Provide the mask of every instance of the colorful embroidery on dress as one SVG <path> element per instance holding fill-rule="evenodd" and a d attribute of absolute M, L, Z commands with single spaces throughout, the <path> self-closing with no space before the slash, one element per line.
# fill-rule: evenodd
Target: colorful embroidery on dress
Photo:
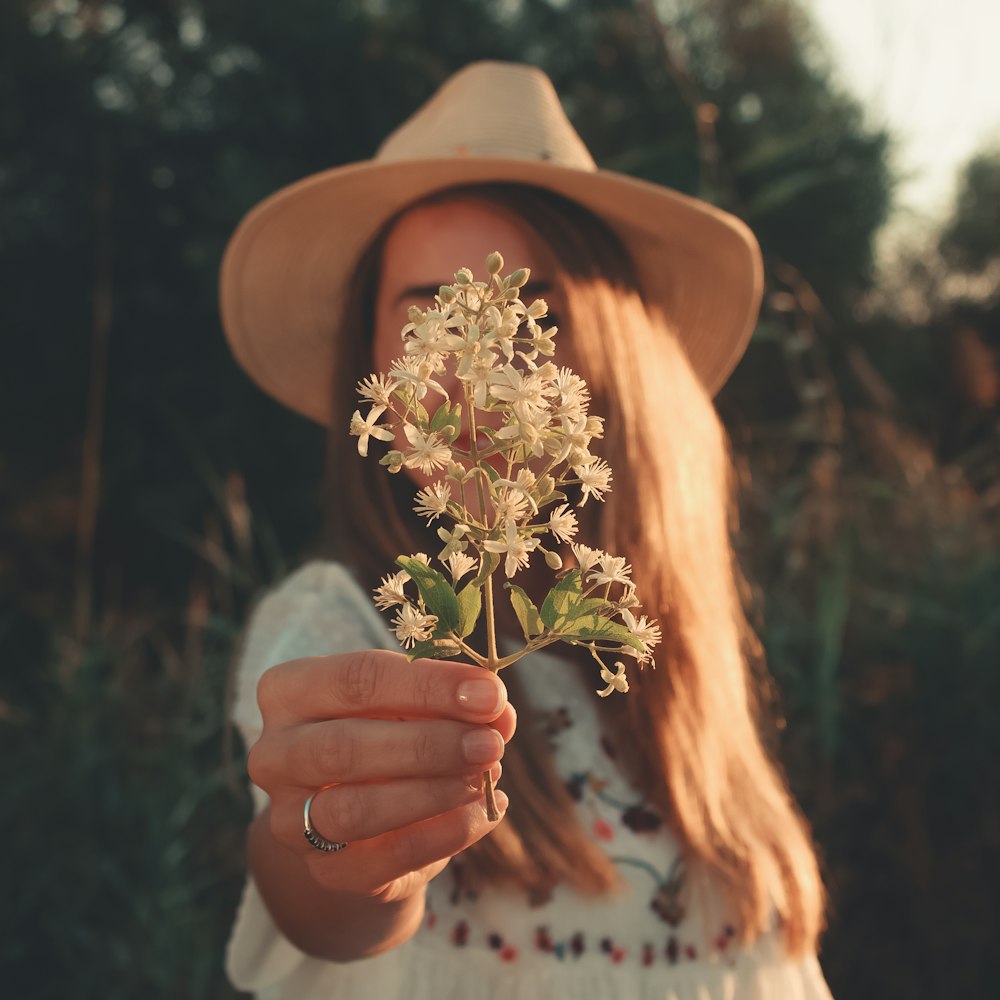
<path fill-rule="evenodd" d="M 678 855 L 665 873 L 641 858 L 619 855 L 608 855 L 613 864 L 640 869 L 650 877 L 654 887 L 648 906 L 670 930 L 665 939 L 625 944 L 607 935 L 589 942 L 583 930 L 557 936 L 549 924 L 538 925 L 522 949 L 550 955 L 558 961 L 574 961 L 589 953 L 605 956 L 614 966 L 632 962 L 648 968 L 662 961 L 671 965 L 699 959 L 699 948 L 678 934 L 689 909 L 684 855 Z M 663 826 L 663 818 L 643 801 L 623 802 L 608 791 L 611 783 L 590 771 L 576 771 L 564 779 L 569 796 L 590 815 L 584 819 L 596 840 L 610 844 L 616 840 L 617 823 L 634 834 L 657 834 Z M 473 932 L 467 919 L 458 919 L 445 931 L 455 947 L 487 947 L 501 962 L 512 963 L 522 957 L 518 947 L 496 929 Z M 574 724 L 568 708 L 562 707 L 537 713 L 544 733 L 555 750 L 560 734 Z M 709 944 L 704 960 L 720 960 L 730 966 L 735 965 L 734 928 L 728 922 Z M 455 860 L 450 864 L 452 887 L 448 897 L 452 906 L 476 901 L 478 894 L 471 886 L 463 866 Z M 552 902 L 555 884 L 533 887 L 527 900 L 536 910 Z M 602 734 L 599 744 L 608 758 L 615 761 L 617 754 L 611 741 Z M 431 931 L 441 922 L 428 904 L 425 925 Z M 608 807 L 618 815 L 606 819 Z"/>

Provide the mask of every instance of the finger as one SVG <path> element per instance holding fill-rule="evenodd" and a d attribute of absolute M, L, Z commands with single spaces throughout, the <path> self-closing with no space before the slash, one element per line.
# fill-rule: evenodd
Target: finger
<path fill-rule="evenodd" d="M 490 722 L 491 727 L 497 730 L 501 735 L 505 743 L 509 743 L 516 729 L 517 719 L 517 713 L 513 706 L 508 702 L 498 717 Z"/>
<path fill-rule="evenodd" d="M 379 717 L 438 718 L 485 722 L 497 719 L 507 701 L 506 688 L 495 673 L 473 665 L 427 660 L 408 661 L 403 654 L 382 650 L 368 650 L 357 652 L 289 661 L 267 670 L 262 676 L 256 693 L 265 720 L 326 719 L 355 716 Z"/>
<path fill-rule="evenodd" d="M 327 788 L 315 794 L 309 807 L 311 827 L 325 839 L 337 842 L 351 842 L 369 839 L 477 801 L 483 794 L 482 772 L 474 772 L 467 775 L 428 779 L 412 778 L 373 783 L 348 784 Z M 302 809 L 298 796 L 282 811 L 282 821 L 288 823 L 291 835 L 283 838 L 288 842 L 299 842 L 303 850 L 311 849 L 302 835 Z M 494 782 L 500 778 L 501 766 L 497 762 L 490 771 Z"/>
<path fill-rule="evenodd" d="M 423 821 L 371 839 L 350 843 L 340 852 L 328 854 L 313 851 L 303 855 L 313 877 L 319 884 L 343 891 L 377 895 L 395 880 L 459 853 L 493 830 L 504 815 L 508 805 L 507 797 L 499 788 L 495 793 L 499 816 L 496 822 L 488 821 L 484 799 L 465 805 Z"/>
<path fill-rule="evenodd" d="M 260 775 L 273 785 L 290 784 L 311 788 L 334 783 L 354 783 L 376 779 L 460 775 L 487 768 L 503 756 L 504 744 L 501 733 L 487 726 L 472 726 L 446 720 L 412 720 L 401 722 L 349 718 L 313 723 L 288 729 L 283 735 L 268 742 L 257 762 Z"/>

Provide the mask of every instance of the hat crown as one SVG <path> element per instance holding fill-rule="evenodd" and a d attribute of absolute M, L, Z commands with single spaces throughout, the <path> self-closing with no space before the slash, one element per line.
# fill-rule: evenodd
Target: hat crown
<path fill-rule="evenodd" d="M 543 71 L 529 65 L 491 61 L 474 62 L 449 77 L 426 102 L 383 141 L 374 158 L 377 163 L 450 157 L 494 157 L 546 162 L 555 165 L 593 172 L 597 165 L 566 115 L 551 80 Z"/>

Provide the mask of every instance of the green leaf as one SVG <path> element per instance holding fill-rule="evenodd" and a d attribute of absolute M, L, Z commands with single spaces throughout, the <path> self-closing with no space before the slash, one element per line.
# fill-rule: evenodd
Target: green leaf
<path fill-rule="evenodd" d="M 637 639 L 622 625 L 596 614 L 578 617 L 569 627 L 573 630 L 561 636 L 564 639 L 610 641 L 629 646 L 639 652 L 643 651 L 643 644 Z"/>
<path fill-rule="evenodd" d="M 397 564 L 409 574 L 417 586 L 428 612 L 437 616 L 440 628 L 445 631 L 451 631 L 457 627 L 459 619 L 459 607 L 455 592 L 441 573 L 412 557 L 402 556 L 395 560 Z"/>
<path fill-rule="evenodd" d="M 434 659 L 442 659 L 455 657 L 462 652 L 455 642 L 442 639 L 433 639 L 427 641 L 415 643 L 413 647 L 404 651 L 410 663 L 417 658 Z"/>
<path fill-rule="evenodd" d="M 418 423 L 422 429 L 427 427 L 429 420 L 428 412 L 425 407 L 420 401 L 414 400 L 412 404 Z"/>
<path fill-rule="evenodd" d="M 598 617 L 600 612 L 606 609 L 611 611 L 612 607 L 604 598 L 589 598 L 582 599 L 571 605 L 560 628 L 564 629 L 574 626 L 576 623 Z"/>
<path fill-rule="evenodd" d="M 499 554 L 487 551 L 482 552 L 482 565 L 471 585 L 478 587 L 482 586 L 487 578 L 496 570 L 500 562 L 500 558 Z"/>
<path fill-rule="evenodd" d="M 537 502 L 540 509 L 558 500 L 565 502 L 567 500 L 567 496 L 564 492 L 558 491 L 553 491 Z"/>
<path fill-rule="evenodd" d="M 496 482 L 501 478 L 501 474 L 487 462 L 486 462 L 478 467 L 485 471 L 492 484 Z"/>
<path fill-rule="evenodd" d="M 459 617 L 457 632 L 460 637 L 464 638 L 472 632 L 480 615 L 482 604 L 480 587 L 471 581 L 458 595 Z"/>
<path fill-rule="evenodd" d="M 449 440 L 453 440 L 459 433 L 461 426 L 461 405 L 456 403 L 454 408 L 450 407 L 448 401 L 444 401 L 439 407 L 430 421 L 429 430 L 441 433 Z"/>
<path fill-rule="evenodd" d="M 544 627 L 537 608 L 523 589 L 516 585 L 505 583 L 505 587 L 509 588 L 511 604 L 520 623 L 526 639 L 530 639 L 543 631 Z"/>
<path fill-rule="evenodd" d="M 581 575 L 579 569 L 573 569 L 568 575 L 554 585 L 545 598 L 540 613 L 541 620 L 547 627 L 557 630 L 560 624 L 567 616 L 573 606 L 581 601 Z"/>

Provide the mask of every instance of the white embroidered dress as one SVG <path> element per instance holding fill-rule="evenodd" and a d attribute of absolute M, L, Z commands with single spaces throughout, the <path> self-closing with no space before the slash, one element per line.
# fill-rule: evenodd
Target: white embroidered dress
<path fill-rule="evenodd" d="M 578 802 L 580 820 L 615 861 L 630 888 L 609 900 L 590 901 L 558 885 L 547 899 L 528 901 L 523 893 L 490 889 L 474 897 L 460 886 L 460 857 L 428 885 L 425 921 L 412 939 L 385 954 L 349 963 L 326 962 L 303 954 L 276 928 L 252 879 L 248 878 L 228 947 L 226 965 L 233 984 L 266 1000 L 398 1000 L 552 1000 L 557 997 L 611 1000 L 832 1000 L 816 956 L 792 963 L 783 957 L 777 926 L 744 952 L 724 917 L 721 896 L 687 890 L 678 842 L 617 771 L 611 745 L 598 733 L 594 691 L 585 689 L 555 658 L 538 652 L 516 665 L 534 707 L 547 719 L 557 767 Z M 261 602 L 252 617 L 240 665 L 233 715 L 248 747 L 257 739 L 262 728 L 255 693 L 258 677 L 270 666 L 298 657 L 373 648 L 399 649 L 381 616 L 347 569 L 337 563 L 313 562 L 296 572 Z M 267 795 L 253 787 L 255 809 L 265 808 Z"/>

